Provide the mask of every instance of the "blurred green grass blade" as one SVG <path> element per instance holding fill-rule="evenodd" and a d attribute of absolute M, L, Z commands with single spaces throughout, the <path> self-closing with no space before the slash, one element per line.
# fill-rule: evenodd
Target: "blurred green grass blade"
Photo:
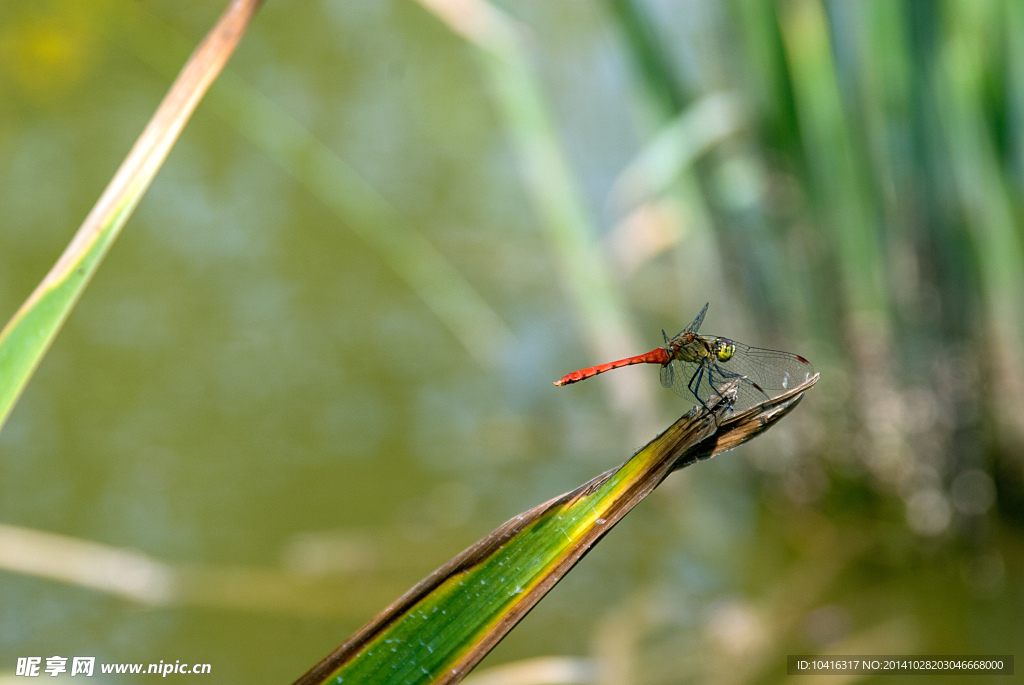
<path fill-rule="evenodd" d="M 1019 207 L 1015 206 L 999 155 L 999 148 L 984 108 L 984 82 L 986 77 L 982 46 L 1003 15 L 992 7 L 953 5 L 947 8 L 950 18 L 940 56 L 941 70 L 935 84 L 937 107 L 952 161 L 951 169 L 977 259 L 990 336 L 986 349 L 994 370 L 993 383 L 1000 401 L 994 406 L 1002 429 L 1014 432 L 1017 440 L 1024 439 L 1024 421 L 1020 409 L 1024 401 L 1024 323 L 1020 316 L 1024 293 L 1024 247 L 1018 221 Z"/>
<path fill-rule="evenodd" d="M 687 98 L 677 74 L 674 69 L 667 47 L 657 34 L 657 30 L 644 11 L 631 0 L 610 0 L 608 6 L 624 37 L 635 63 L 638 80 L 644 85 L 650 105 L 658 119 L 681 112 L 685 106 Z"/>
<path fill-rule="evenodd" d="M 683 111 L 684 100 L 698 98 L 702 93 L 687 93 L 670 62 L 671 47 L 659 36 L 659 27 L 644 4 L 631 0 L 613 0 L 609 6 L 622 38 L 623 46 L 632 63 L 637 83 L 643 87 L 636 89 L 641 111 L 645 113 L 653 140 L 641 155 L 648 155 L 651 147 L 661 147 L 672 175 L 661 182 L 646 185 L 655 187 L 669 203 L 682 209 L 674 213 L 678 218 L 670 223 L 676 234 L 674 255 L 676 264 L 675 276 L 682 299 L 697 307 L 703 293 L 714 292 L 716 299 L 727 310 L 739 310 L 723 258 L 720 237 L 701 183 L 692 164 L 696 155 L 729 132 L 699 130 L 708 121 L 701 111 L 702 101 L 691 102 L 689 111 Z M 691 125 L 686 123 L 688 113 L 698 114 L 696 119 L 705 121 Z M 618 192 L 618 199 L 631 199 Z M 715 96 L 711 93 L 705 93 L 707 99 Z M 675 140 L 666 146 L 666 138 Z M 627 169 L 626 174 L 637 174 Z"/>
<path fill-rule="evenodd" d="M 603 250 L 556 132 L 542 89 L 528 59 L 523 27 L 485 0 L 419 0 L 421 5 L 478 50 L 487 81 L 518 156 L 527 191 L 548 240 L 561 276 L 560 280 L 574 303 L 584 330 L 582 340 L 595 360 L 616 358 L 641 347 L 628 316 L 626 303 L 610 272 Z M 613 392 L 612 402 L 616 410 L 630 418 L 637 437 L 650 434 L 655 413 L 652 388 L 647 381 L 621 378 L 607 381 Z"/>
<path fill-rule="evenodd" d="M 672 471 L 735 447 L 767 430 L 796 406 L 806 391 L 817 381 L 816 377 L 776 398 L 733 416 L 717 408 L 718 429 L 707 411 L 688 413 L 617 469 L 613 469 L 570 492 L 515 517 L 434 572 L 356 633 L 353 637 L 297 681 L 296 685 L 327 683 L 402 683 L 407 685 L 457 682 L 620 520 Z"/>
<path fill-rule="evenodd" d="M 465 277 L 417 228 L 342 158 L 281 107 L 228 69 L 207 97 L 207 106 L 301 184 L 361 239 L 401 278 L 466 350 L 483 368 L 495 368 L 517 342 L 510 327 Z M 185 39 L 141 9 L 122 18 L 133 55 L 163 74 L 174 68 L 176 57 L 188 48 Z"/>
<path fill-rule="evenodd" d="M 283 110 L 234 74 L 227 73 L 211 96 L 211 105 L 243 135 L 255 144 L 304 186 L 337 216 L 343 218 L 345 225 L 375 251 L 424 303 L 475 360 L 484 368 L 495 368 L 517 342 L 512 330 L 450 261 L 421 233 L 347 163 Z"/>
<path fill-rule="evenodd" d="M 790 77 L 786 65 L 775 3 L 770 0 L 733 0 L 729 3 L 738 31 L 740 57 L 744 69 L 739 73 L 741 91 L 753 108 L 760 142 L 791 149 L 799 144 Z"/>
<path fill-rule="evenodd" d="M 0 333 L 0 428 L 4 424 L 25 387 L 111 245 L 154 178 L 194 110 L 235 49 L 262 0 L 234 0 L 202 43 L 191 56 L 138 140 L 56 264 Z"/>
<path fill-rule="evenodd" d="M 727 93 L 715 93 L 699 100 L 661 129 L 620 174 L 613 186 L 613 195 L 622 207 L 634 207 L 667 191 L 669 187 L 693 162 L 720 142 L 737 133 L 743 125 L 742 105 L 737 96 Z"/>
<path fill-rule="evenodd" d="M 881 255 L 870 195 L 864 185 L 861 162 L 854 149 L 838 84 L 827 18 L 819 0 L 787 0 L 780 5 L 779 19 L 791 76 L 800 129 L 804 139 L 803 149 L 816 186 L 821 211 L 834 221 L 825 237 L 834 243 L 843 280 L 843 287 L 853 313 L 874 315 L 873 325 L 888 329 L 887 302 Z"/>

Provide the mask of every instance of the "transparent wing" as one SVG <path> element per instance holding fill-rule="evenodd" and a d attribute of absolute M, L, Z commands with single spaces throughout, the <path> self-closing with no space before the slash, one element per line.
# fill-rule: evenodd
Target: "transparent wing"
<path fill-rule="evenodd" d="M 680 335 L 687 333 L 687 332 L 696 333 L 701 325 L 710 304 L 706 303 L 695 319 L 682 331 Z"/>
<path fill-rule="evenodd" d="M 688 333 L 692 333 L 696 334 L 703 321 L 709 306 L 707 302 L 694 320 L 677 335 L 670 338 L 663 328 L 662 332 L 666 345 L 673 339 L 681 337 Z M 667 388 L 672 386 L 666 385 Z"/>
<path fill-rule="evenodd" d="M 779 351 L 754 348 L 734 342 L 735 352 L 729 360 L 724 362 L 708 359 L 698 362 L 688 362 L 676 360 L 662 370 L 662 383 L 684 398 L 704 404 L 711 398 L 717 395 L 724 384 L 737 378 L 741 379 L 732 409 L 738 412 L 770 399 L 808 380 L 815 373 L 810 363 L 797 355 Z"/>
<path fill-rule="evenodd" d="M 735 352 L 728 361 L 715 361 L 714 365 L 717 373 L 727 377 L 738 375 L 746 377 L 769 395 L 773 397 L 808 380 L 815 373 L 812 366 L 805 358 L 787 352 L 751 347 L 732 341 L 735 346 Z"/>
<path fill-rule="evenodd" d="M 675 390 L 674 386 L 675 376 L 676 376 L 675 371 L 676 364 L 675 363 L 664 366 L 662 366 L 660 372 L 660 378 L 662 386 Z"/>
<path fill-rule="evenodd" d="M 716 387 L 721 385 L 722 380 L 717 378 L 711 378 L 714 374 L 708 374 L 709 364 L 703 363 L 682 361 L 677 359 L 672 361 L 668 366 L 662 368 L 661 379 L 664 386 L 670 388 L 677 394 L 693 402 L 702 404 L 706 403 L 708 399 L 716 394 Z"/>

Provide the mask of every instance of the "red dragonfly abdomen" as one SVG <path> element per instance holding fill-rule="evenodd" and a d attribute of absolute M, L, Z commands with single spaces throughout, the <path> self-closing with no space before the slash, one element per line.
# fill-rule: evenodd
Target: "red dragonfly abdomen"
<path fill-rule="evenodd" d="M 562 386 L 578 382 L 604 372 L 625 366 L 644 363 L 666 365 L 671 361 L 668 351 L 664 348 L 657 348 L 647 353 L 595 366 L 573 372 L 554 382 L 555 386 Z"/>

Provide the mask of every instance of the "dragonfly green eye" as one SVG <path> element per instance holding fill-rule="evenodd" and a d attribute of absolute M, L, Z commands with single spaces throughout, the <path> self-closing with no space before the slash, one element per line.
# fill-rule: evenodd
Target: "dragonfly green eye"
<path fill-rule="evenodd" d="M 715 352 L 717 359 L 722 362 L 726 362 L 730 360 L 734 354 L 736 349 L 735 344 L 728 340 L 720 339 L 716 341 Z"/>

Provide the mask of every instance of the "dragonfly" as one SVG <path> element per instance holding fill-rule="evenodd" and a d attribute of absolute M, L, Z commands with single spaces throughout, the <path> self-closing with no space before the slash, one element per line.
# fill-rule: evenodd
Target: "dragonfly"
<path fill-rule="evenodd" d="M 710 398 L 722 398 L 725 385 L 735 381 L 736 393 L 731 402 L 732 411 L 739 412 L 768 400 L 810 379 L 814 373 L 812 365 L 802 356 L 782 351 L 751 347 L 727 338 L 697 334 L 710 304 L 706 304 L 695 319 L 677 335 L 671 338 L 662 330 L 666 345 L 643 354 L 575 371 L 553 382 L 557 386 L 569 385 L 611 370 L 636 364 L 657 364 L 661 366 L 660 377 L 662 384 L 684 398 L 692 397 L 707 410 Z"/>

